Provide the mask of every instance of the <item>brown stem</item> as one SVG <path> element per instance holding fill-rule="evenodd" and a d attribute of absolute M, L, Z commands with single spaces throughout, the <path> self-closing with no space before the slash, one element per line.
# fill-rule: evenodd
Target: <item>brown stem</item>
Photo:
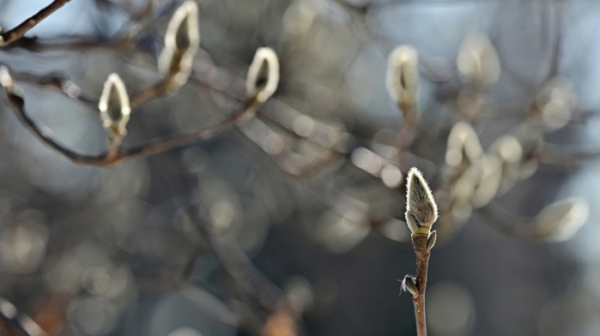
<path fill-rule="evenodd" d="M 135 109 L 147 102 L 154 99 L 159 98 L 165 95 L 170 93 L 171 83 L 176 74 L 172 74 L 167 76 L 163 79 L 137 93 L 132 95 L 130 99 L 130 103 L 131 109 Z"/>
<path fill-rule="evenodd" d="M 80 164 L 84 164 L 100 166 L 109 166 L 114 165 L 135 157 L 147 156 L 163 152 L 178 147 L 185 145 L 195 140 L 209 138 L 235 125 L 244 121 L 253 116 L 259 104 L 256 98 L 251 98 L 240 111 L 224 118 L 210 125 L 202 127 L 192 132 L 165 139 L 157 139 L 141 146 L 129 149 L 118 147 L 97 156 L 82 155 L 66 148 L 57 142 L 39 126 L 36 123 L 28 114 L 25 109 L 25 102 L 23 98 L 14 91 L 14 86 L 11 82 L 3 84 L 6 90 L 8 99 L 13 106 L 15 112 L 21 121 L 27 126 L 45 143 L 74 162 Z"/>
<path fill-rule="evenodd" d="M 71 0 L 55 0 L 49 5 L 41 10 L 37 13 L 26 20 L 16 27 L 0 35 L 0 46 L 6 46 L 22 37 L 26 33 L 40 22 L 70 1 Z"/>
<path fill-rule="evenodd" d="M 413 301 L 415 309 L 415 316 L 417 327 L 417 336 L 427 336 L 425 305 L 425 295 L 427 279 L 428 266 L 430 253 L 427 249 L 427 242 L 430 235 L 414 233 L 412 235 L 412 240 L 417 259 L 417 278 L 416 283 L 418 290 L 418 294 L 413 296 Z"/>

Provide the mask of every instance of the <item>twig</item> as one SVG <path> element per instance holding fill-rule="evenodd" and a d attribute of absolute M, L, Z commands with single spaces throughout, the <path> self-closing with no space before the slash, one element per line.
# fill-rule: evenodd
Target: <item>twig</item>
<path fill-rule="evenodd" d="M 251 98 L 240 111 L 222 119 L 208 126 L 202 127 L 192 132 L 165 139 L 158 139 L 141 146 L 135 147 L 130 149 L 122 148 L 114 148 L 104 153 L 97 156 L 92 156 L 80 154 L 66 148 L 57 142 L 34 121 L 25 110 L 25 102 L 23 98 L 14 91 L 15 87 L 10 78 L 0 78 L 1 85 L 6 89 L 7 97 L 19 119 L 26 125 L 45 143 L 74 162 L 80 164 L 86 164 L 106 167 L 123 162 L 132 158 L 146 156 L 163 152 L 167 150 L 185 145 L 195 140 L 209 138 L 214 136 L 222 131 L 248 119 L 253 116 L 256 109 L 260 104 L 255 98 Z"/>
<path fill-rule="evenodd" d="M 430 250 L 428 250 L 428 246 L 429 235 L 425 234 L 413 233 L 412 236 L 413 247 L 414 247 L 417 259 L 417 280 L 416 282 L 418 290 L 418 294 L 412 296 L 415 310 L 415 315 L 417 327 L 417 336 L 427 336 L 425 305 L 425 295 L 427 279 L 428 266 L 430 255 Z"/>
<path fill-rule="evenodd" d="M 34 15 L 20 24 L 16 27 L 0 35 L 0 46 L 6 46 L 17 40 L 43 20 L 50 15 L 70 1 L 71 0 L 55 0 L 51 4 L 44 8 Z"/>
<path fill-rule="evenodd" d="M 417 275 L 416 282 L 410 277 L 406 277 L 402 286 L 409 290 L 413 295 L 413 301 L 415 309 L 415 316 L 418 336 L 427 336 L 425 305 L 425 295 L 427 279 L 427 275 L 430 252 L 436 241 L 437 236 L 436 231 L 431 231 L 431 226 L 437 219 L 437 206 L 427 183 L 419 171 L 415 168 L 410 169 L 407 179 L 407 204 L 406 219 L 408 226 L 412 233 L 411 237 L 417 260 Z"/>

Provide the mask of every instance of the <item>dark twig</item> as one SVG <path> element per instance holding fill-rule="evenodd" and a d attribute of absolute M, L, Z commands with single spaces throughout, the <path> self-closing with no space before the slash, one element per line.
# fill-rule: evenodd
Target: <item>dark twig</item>
<path fill-rule="evenodd" d="M 25 101 L 19 94 L 15 92 L 15 85 L 7 72 L 0 80 L 1 84 L 6 90 L 7 96 L 9 101 L 14 108 L 15 112 L 22 122 L 26 125 L 45 143 L 74 162 L 81 164 L 85 164 L 101 166 L 109 166 L 120 163 L 132 158 L 151 155 L 163 152 L 167 150 L 185 145 L 196 140 L 209 138 L 253 116 L 256 109 L 260 103 L 254 98 L 250 99 L 240 111 L 222 119 L 208 126 L 205 126 L 191 132 L 166 139 L 158 139 L 141 146 L 136 147 L 129 149 L 117 147 L 97 156 L 92 156 L 80 154 L 66 148 L 57 142 L 33 120 L 25 110 Z M 144 99 L 150 99 L 146 95 Z"/>
<path fill-rule="evenodd" d="M 428 266 L 430 254 L 430 250 L 428 250 L 428 241 L 430 235 L 426 234 L 413 233 L 412 236 L 413 247 L 414 247 L 417 259 L 417 278 L 416 282 L 419 294 L 413 295 L 413 300 L 415 311 L 415 315 L 417 326 L 417 336 L 427 336 L 425 308 L 425 295 L 427 279 Z"/>
<path fill-rule="evenodd" d="M 55 0 L 55 1 L 28 19 L 26 20 L 16 27 L 4 33 L 0 34 L 0 46 L 6 46 L 17 40 L 43 20 L 70 1 L 71 0 Z"/>

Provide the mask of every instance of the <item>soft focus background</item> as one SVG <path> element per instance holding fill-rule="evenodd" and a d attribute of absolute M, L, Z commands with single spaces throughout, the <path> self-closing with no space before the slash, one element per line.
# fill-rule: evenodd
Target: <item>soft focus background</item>
<path fill-rule="evenodd" d="M 597 224 L 600 183 L 600 136 L 597 112 L 600 107 L 600 3 L 592 0 L 271 0 L 199 0 L 201 45 L 190 79 L 176 95 L 151 101 L 133 112 L 124 145 L 131 146 L 209 123 L 214 117 L 235 112 L 244 98 L 244 79 L 256 48 L 270 45 L 281 58 L 280 88 L 252 120 L 208 140 L 110 168 L 76 165 L 43 144 L 17 120 L 2 91 L 0 142 L 0 296 L 14 304 L 23 315 L 29 315 L 50 335 L 131 335 L 168 336 L 416 335 L 411 295 L 400 294 L 400 279 L 415 272 L 415 258 L 405 222 L 404 175 L 412 165 L 421 168 L 440 201 L 439 241 L 431 256 L 427 300 L 429 330 L 432 336 L 475 335 L 599 336 L 600 330 L 600 228 Z M 31 114 L 56 140 L 79 153 L 98 154 L 106 148 L 106 137 L 95 107 L 107 75 L 117 71 L 133 93 L 159 80 L 156 64 L 168 22 L 180 0 L 72 0 L 9 48 L 0 49 L 0 63 L 13 72 Z M 388 54 L 402 43 L 412 45 L 419 53 L 419 123 L 401 165 L 396 165 L 396 137 L 404 125 L 402 115 L 385 89 Z M 0 26 L 9 30 L 48 4 L 49 0 L 0 0 Z M 451 129 L 461 120 L 466 129 L 454 129 L 466 147 L 480 145 L 495 161 L 467 160 L 463 148 L 449 152 Z M 61 89 L 40 84 L 48 75 L 66 78 Z M 467 70 L 475 65 L 486 84 L 479 86 Z M 484 184 L 502 175 L 498 186 Z M 470 124 L 478 136 L 468 138 Z"/>

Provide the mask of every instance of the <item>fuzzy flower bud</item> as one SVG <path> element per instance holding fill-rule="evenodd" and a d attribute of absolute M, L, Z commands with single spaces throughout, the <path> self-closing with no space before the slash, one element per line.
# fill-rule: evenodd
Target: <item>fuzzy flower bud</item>
<path fill-rule="evenodd" d="M 495 49 L 487 37 L 480 33 L 476 33 L 469 36 L 465 39 L 461 46 L 457 60 L 458 71 L 465 82 L 472 83 L 479 88 L 488 88 L 497 82 L 500 75 L 501 69 L 499 58 Z"/>
<path fill-rule="evenodd" d="M 404 45 L 395 49 L 389 56 L 386 83 L 389 94 L 403 112 L 405 120 L 412 122 L 417 118 L 414 113 L 414 109 L 417 104 L 418 98 L 418 86 L 419 82 L 418 67 L 418 55 L 416 51 L 412 46 Z"/>
<path fill-rule="evenodd" d="M 247 93 L 249 97 L 256 97 L 257 100 L 262 103 L 272 96 L 277 88 L 279 80 L 279 63 L 277 55 L 272 48 L 264 47 L 257 49 L 252 63 L 249 68 L 246 84 Z"/>
<path fill-rule="evenodd" d="M 158 64 L 159 68 L 159 73 L 164 76 L 173 76 L 172 83 L 172 89 L 177 89 L 186 83 L 192 69 L 193 58 L 199 48 L 200 38 L 198 19 L 198 9 L 197 4 L 193 1 L 186 1 L 177 9 L 170 21 L 165 36 L 165 47 L 160 55 Z"/>
<path fill-rule="evenodd" d="M 103 122 L 104 128 L 113 136 L 124 136 L 126 133 L 126 126 L 129 120 L 131 111 L 128 95 L 124 84 L 118 74 L 112 73 L 105 82 L 103 91 L 99 101 L 100 116 Z"/>
<path fill-rule="evenodd" d="M 408 173 L 407 182 L 407 204 L 406 219 L 411 232 L 416 233 L 429 234 L 431 226 L 436 220 L 438 216 L 437 206 L 427 183 L 418 169 L 414 167 Z"/>

